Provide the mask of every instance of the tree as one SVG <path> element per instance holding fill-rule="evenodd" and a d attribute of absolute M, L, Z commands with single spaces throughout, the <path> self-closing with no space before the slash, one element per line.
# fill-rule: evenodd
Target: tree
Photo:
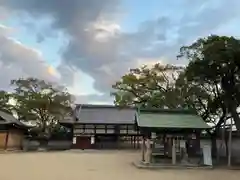
<path fill-rule="evenodd" d="M 113 85 L 113 89 L 115 90 L 112 94 L 115 99 L 114 103 L 119 106 L 139 106 L 139 105 L 147 107 L 172 108 L 177 108 L 181 105 L 178 102 L 179 98 L 175 94 L 174 87 L 175 81 L 178 75 L 183 69 L 183 67 L 168 65 L 155 64 L 153 67 L 142 66 L 141 68 L 131 69 L 130 72 L 125 75 L 118 81 Z"/>
<path fill-rule="evenodd" d="M 227 118 L 225 109 L 222 103 L 222 91 L 220 87 L 214 84 L 210 84 L 206 82 L 194 82 L 189 80 L 186 75 L 186 70 L 191 67 L 187 65 L 187 69 L 170 65 L 163 65 L 157 64 L 152 67 L 143 66 L 143 67 L 135 69 L 131 69 L 130 72 L 123 76 L 120 81 L 116 82 L 112 87 L 116 90 L 113 94 L 115 98 L 115 104 L 119 106 L 137 106 L 165 108 L 173 109 L 180 108 L 184 108 L 191 109 L 198 113 L 206 122 L 210 122 L 214 124 L 219 126 L 218 123 L 220 119 L 221 123 L 223 119 Z"/>
<path fill-rule="evenodd" d="M 189 64 L 186 70 L 186 78 L 193 83 L 204 84 L 208 84 L 209 86 L 216 87 L 221 91 L 219 95 L 218 102 L 218 106 L 221 106 L 222 110 L 226 115 L 230 115 L 234 120 L 236 126 L 239 131 L 240 129 L 240 120 L 239 115 L 237 111 L 240 101 L 240 63 L 239 59 L 240 55 L 240 41 L 232 37 L 220 36 L 213 35 L 206 38 L 201 38 L 191 45 L 189 46 L 185 46 L 180 49 L 180 53 L 179 57 L 184 58 L 189 60 Z"/>
<path fill-rule="evenodd" d="M 11 104 L 9 104 L 10 96 L 11 98 L 10 94 L 5 91 L 0 91 L 0 111 L 8 112 L 9 113 L 11 112 L 11 108 L 12 108 Z"/>
<path fill-rule="evenodd" d="M 28 78 L 26 79 L 22 79 L 12 80 L 11 84 L 16 87 L 13 96 L 16 102 L 14 109 L 17 113 L 19 117 L 19 119 L 27 121 L 35 121 L 40 132 L 40 136 L 45 137 L 49 137 L 56 126 L 59 120 L 63 119 L 67 114 L 71 112 L 72 99 L 71 95 L 67 92 L 66 88 L 55 85 L 48 83 L 43 80 L 32 78 Z"/>
<path fill-rule="evenodd" d="M 219 127 L 219 121 L 223 121 L 226 117 L 226 109 L 223 103 L 222 102 L 222 92 L 219 86 L 215 85 L 216 84 L 211 84 L 204 82 L 198 83 L 200 82 L 191 81 L 187 79 L 186 74 L 186 70 L 180 74 L 176 82 L 175 86 L 175 90 L 178 95 L 182 101 L 182 103 L 189 107 L 189 108 L 193 109 L 207 122 L 208 122 L 212 123 Z M 187 66 L 188 70 L 189 66 Z"/>

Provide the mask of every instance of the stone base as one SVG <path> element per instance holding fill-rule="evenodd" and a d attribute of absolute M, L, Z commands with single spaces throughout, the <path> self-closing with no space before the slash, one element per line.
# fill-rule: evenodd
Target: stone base
<path fill-rule="evenodd" d="M 21 150 L 0 150 L 0 154 L 4 154 L 17 153 L 24 152 Z"/>
<path fill-rule="evenodd" d="M 140 169 L 213 169 L 213 167 L 211 166 L 202 166 L 191 164 L 179 164 L 173 165 L 169 164 L 155 163 L 145 163 L 141 161 L 138 161 L 131 163 L 136 167 Z"/>

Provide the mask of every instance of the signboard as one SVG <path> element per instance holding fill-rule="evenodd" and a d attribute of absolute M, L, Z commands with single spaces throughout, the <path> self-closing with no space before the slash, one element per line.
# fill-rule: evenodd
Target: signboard
<path fill-rule="evenodd" d="M 154 139 L 156 138 L 156 133 L 154 132 L 151 133 L 151 138 Z"/>
<path fill-rule="evenodd" d="M 155 146 L 156 149 L 164 149 L 164 145 L 159 143 L 156 143 Z"/>
<path fill-rule="evenodd" d="M 211 145 L 211 141 L 209 140 L 201 140 L 200 142 L 200 146 L 202 149 L 205 145 L 210 146 Z"/>
<path fill-rule="evenodd" d="M 185 148 L 186 146 L 186 141 L 184 140 L 180 140 L 180 148 Z"/>
<path fill-rule="evenodd" d="M 93 136 L 91 136 L 91 144 L 94 144 L 95 142 L 95 137 Z"/>
<path fill-rule="evenodd" d="M 76 137 L 73 137 L 73 144 L 76 144 Z"/>

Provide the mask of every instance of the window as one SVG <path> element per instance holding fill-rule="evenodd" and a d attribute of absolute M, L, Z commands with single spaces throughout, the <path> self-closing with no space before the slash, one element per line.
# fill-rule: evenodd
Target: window
<path fill-rule="evenodd" d="M 98 125 L 97 124 L 96 129 L 105 129 L 105 125 Z"/>
<path fill-rule="evenodd" d="M 84 125 L 75 125 L 75 127 L 73 128 L 78 129 L 83 129 L 84 127 Z"/>
<path fill-rule="evenodd" d="M 122 130 L 126 130 L 127 129 L 127 125 L 121 125 L 120 128 Z"/>
<path fill-rule="evenodd" d="M 85 125 L 85 129 L 94 129 L 94 125 Z"/>

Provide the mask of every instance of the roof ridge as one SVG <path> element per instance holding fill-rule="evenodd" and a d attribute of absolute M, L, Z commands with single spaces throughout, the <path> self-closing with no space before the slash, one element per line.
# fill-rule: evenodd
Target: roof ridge
<path fill-rule="evenodd" d="M 103 108 L 119 109 L 136 109 L 136 107 L 126 106 L 109 105 L 101 104 L 76 104 L 76 107 L 80 107 L 81 106 L 83 108 L 99 108 L 103 109 L 101 108 L 105 109 Z"/>
<path fill-rule="evenodd" d="M 154 108 L 140 108 L 139 111 L 140 115 L 142 113 L 165 113 L 180 114 L 186 114 L 197 115 L 197 113 L 195 111 L 187 109 L 170 109 Z"/>

